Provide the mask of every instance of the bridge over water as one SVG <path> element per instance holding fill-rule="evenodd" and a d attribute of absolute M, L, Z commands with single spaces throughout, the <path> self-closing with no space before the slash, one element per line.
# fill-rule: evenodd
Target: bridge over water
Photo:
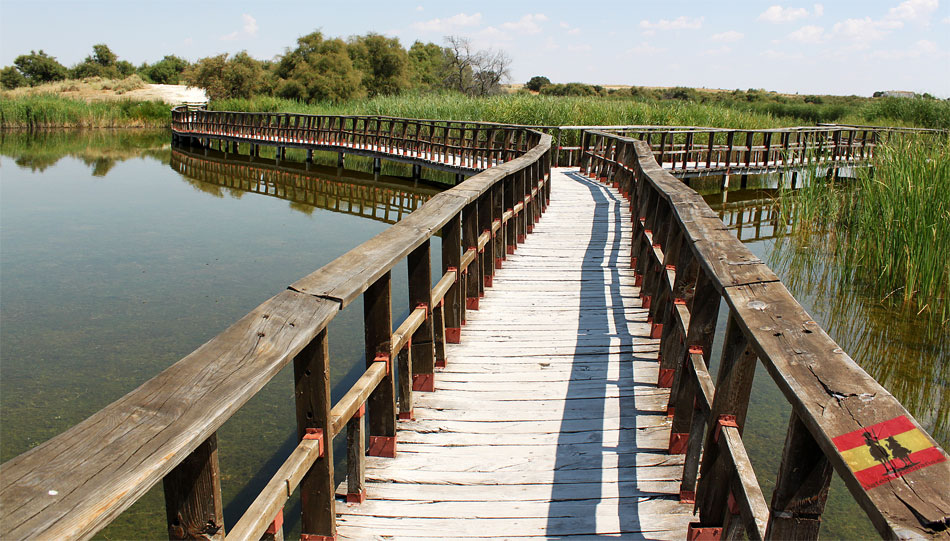
<path fill-rule="evenodd" d="M 161 480 L 171 538 L 282 539 L 283 506 L 294 491 L 301 490 L 303 538 L 622 536 L 665 539 L 816 538 L 832 474 L 839 475 L 882 536 L 889 538 L 949 538 L 948 455 L 890 393 L 864 372 L 807 314 L 769 268 L 747 251 L 697 193 L 671 174 L 700 170 L 742 172 L 817 166 L 831 170 L 868 159 L 886 129 L 847 126 L 750 131 L 672 128 L 582 129 L 579 148 L 552 144 L 563 135 L 525 126 L 371 117 L 231 113 L 181 109 L 173 111 L 173 138 L 179 143 L 227 149 L 274 147 L 278 159 L 286 148 L 361 154 L 473 176 L 433 196 L 377 236 L 282 291 L 179 362 L 70 430 L 2 465 L 0 523 L 4 538 L 89 538 Z M 223 524 L 215 431 L 279 371 L 293 363 L 299 444 L 235 525 Z M 742 435 L 754 368 L 761 362 L 793 408 L 774 492 L 767 503 L 745 451 Z M 335 315 L 362 298 L 367 370 L 336 405 L 329 398 L 328 325 Z M 309 186 L 292 176 L 281 192 L 265 175 L 288 176 L 285 170 L 241 164 L 266 194 L 309 201 L 330 188 Z M 404 259 L 408 264 L 409 317 L 392 321 L 391 270 Z M 346 433 L 346 481 L 336 487 L 332 440 Z M 233 167 L 184 152 L 177 155 L 177 166 L 191 171 Z M 441 261 L 434 264 L 429 244 L 436 233 L 442 237 Z M 714 335 L 722 302 L 728 311 L 725 335 Z M 722 350 L 715 379 L 709 371 L 713 347 Z"/>

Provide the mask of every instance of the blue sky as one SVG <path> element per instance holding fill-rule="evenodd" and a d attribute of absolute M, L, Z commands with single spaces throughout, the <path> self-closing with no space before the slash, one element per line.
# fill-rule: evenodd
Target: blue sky
<path fill-rule="evenodd" d="M 523 82 L 534 75 L 544 75 L 556 82 L 580 81 L 599 84 L 676 85 L 718 88 L 761 88 L 786 92 L 870 95 L 874 90 L 913 90 L 950 98 L 950 0 L 840 0 L 820 2 L 696 1 L 573 1 L 517 2 L 389 1 L 330 2 L 321 0 L 272 2 L 216 1 L 0 1 L 0 64 L 9 65 L 18 54 L 41 48 L 68 66 L 84 59 L 94 43 L 105 42 L 122 58 L 137 64 L 174 54 L 193 60 L 215 54 L 245 50 L 257 58 L 271 58 L 293 45 L 296 38 L 319 28 L 325 35 L 342 37 L 374 31 L 399 38 L 406 47 L 416 40 L 440 42 L 446 34 L 468 36 L 477 47 L 504 49 L 512 58 L 512 82 Z"/>

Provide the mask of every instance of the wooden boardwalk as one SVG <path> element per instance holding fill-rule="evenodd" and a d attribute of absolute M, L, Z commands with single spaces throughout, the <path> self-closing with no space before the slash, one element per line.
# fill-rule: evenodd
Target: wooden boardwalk
<path fill-rule="evenodd" d="M 552 202 L 530 236 L 504 264 L 478 311 L 470 311 L 460 344 L 447 346 L 448 366 L 436 374 L 436 392 L 415 395 L 415 420 L 399 422 L 397 458 L 366 457 L 367 500 L 360 505 L 338 503 L 338 538 L 499 538 L 619 535 L 630 538 L 683 539 L 693 508 L 678 501 L 683 456 L 667 454 L 670 424 L 665 414 L 669 390 L 656 388 L 658 340 L 649 339 L 650 330 L 630 268 L 631 223 L 626 203 L 616 191 L 564 169 L 552 170 Z"/>

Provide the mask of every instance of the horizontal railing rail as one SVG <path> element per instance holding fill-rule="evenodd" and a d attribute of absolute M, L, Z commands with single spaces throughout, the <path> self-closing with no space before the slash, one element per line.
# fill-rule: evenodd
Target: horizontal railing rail
<path fill-rule="evenodd" d="M 629 198 L 633 219 L 632 265 L 652 327 L 652 337 L 660 339 L 659 385 L 672 388 L 667 415 L 673 417 L 669 452 L 686 455 L 680 497 L 698 507 L 699 521 L 690 528 L 727 539 L 744 533 L 751 539 L 816 539 L 832 473 L 836 471 L 882 536 L 893 539 L 947 537 L 950 524 L 950 463 L 947 454 L 888 391 L 866 373 L 816 324 L 775 275 L 734 236 L 698 194 L 662 168 L 646 141 L 600 131 L 584 133 L 585 152 L 581 158 L 581 172 L 615 185 Z M 770 504 L 766 502 L 746 452 L 742 436 L 757 359 L 763 364 L 792 407 L 782 458 Z M 721 299 L 729 309 L 717 378 L 710 374 L 711 353 Z"/>
<path fill-rule="evenodd" d="M 280 537 L 282 508 L 290 493 L 299 487 L 302 501 L 302 531 L 312 540 L 335 535 L 333 438 L 347 430 L 348 500 L 363 500 L 364 455 L 395 456 L 397 418 L 412 418 L 412 393 L 433 390 L 433 368 L 446 363 L 444 343 L 458 341 L 467 310 L 476 309 L 497 268 L 531 230 L 549 201 L 551 136 L 530 129 L 497 129 L 476 124 L 392 119 L 216 112 L 179 107 L 172 112 L 174 137 L 220 138 L 257 144 L 350 148 L 358 144 L 382 157 L 409 155 L 487 169 L 434 196 L 402 220 L 261 304 L 239 321 L 149 381 L 69 430 L 3 464 L 0 480 L 0 525 L 5 539 L 85 539 L 93 536 L 159 482 L 163 482 L 169 537 L 223 539 L 225 534 L 217 456 L 216 430 L 285 366 L 294 363 L 298 445 L 226 538 L 239 540 Z M 340 310 L 363 297 L 366 370 L 344 396 L 331 408 L 327 325 Z M 394 332 L 391 317 L 391 269 L 404 259 L 408 263 L 410 315 Z M 431 288 L 430 238 L 441 233 L 442 278 Z"/>

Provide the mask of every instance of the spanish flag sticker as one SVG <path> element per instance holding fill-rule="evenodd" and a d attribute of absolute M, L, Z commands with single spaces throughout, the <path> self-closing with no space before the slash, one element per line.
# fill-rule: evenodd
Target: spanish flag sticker
<path fill-rule="evenodd" d="M 903 415 L 862 429 L 833 438 L 833 442 L 865 490 L 870 489 L 891 481 L 908 473 L 947 460 L 942 452 L 928 439 L 926 435 Z"/>

